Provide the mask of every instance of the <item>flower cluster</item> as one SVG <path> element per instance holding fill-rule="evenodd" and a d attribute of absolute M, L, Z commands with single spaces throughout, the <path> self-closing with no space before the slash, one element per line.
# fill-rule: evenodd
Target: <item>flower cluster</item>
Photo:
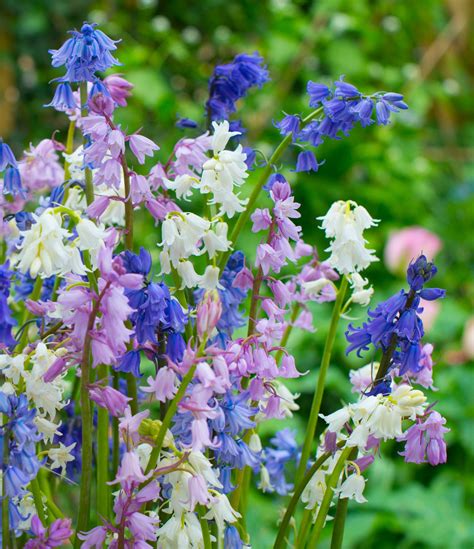
<path fill-rule="evenodd" d="M 373 346 L 383 354 L 379 362 L 351 372 L 350 379 L 358 400 L 322 417 L 328 424 L 315 452 L 313 446 L 338 321 L 354 305 L 368 306 L 373 294 L 369 266 L 378 258 L 367 243 L 365 231 L 377 224 L 364 207 L 351 200 L 335 202 L 320 220 L 330 244 L 325 259 L 303 238 L 300 207 L 293 194 L 294 172 L 286 177 L 274 170 L 290 142 L 319 146 L 324 138 L 347 134 L 354 124 L 386 123 L 390 113 L 406 107 L 398 93 L 365 95 L 341 79 L 331 88 L 309 82 L 311 114 L 286 117 L 277 125 L 284 138 L 269 161 L 253 167 L 252 193 L 244 191 L 256 155 L 240 143 L 246 136 L 239 123 L 228 119 L 251 88 L 262 86 L 270 76 L 259 55 L 238 55 L 231 63 L 217 66 L 210 80 L 206 114 L 209 131 L 180 139 L 161 162 L 159 146 L 139 132 L 129 133 L 116 122 L 115 109 L 126 106 L 133 86 L 122 75 L 109 75 L 102 82 L 97 75 L 115 65 L 117 44 L 94 25 L 86 23 L 57 50 L 51 51 L 53 67 L 66 67 L 50 106 L 66 112 L 70 122 L 67 144 L 46 138 L 27 150 L 18 164 L 9 146 L 0 141 L 0 172 L 5 172 L 0 199 L 2 247 L 0 273 L 0 438 L 3 448 L 2 535 L 7 546 L 15 535 L 27 549 L 57 547 L 70 542 L 85 548 L 210 547 L 240 548 L 251 544 L 245 528 L 246 496 L 253 473 L 264 493 L 294 494 L 282 520 L 275 547 L 281 548 L 299 498 L 312 513 L 310 546 L 315 546 L 334 496 L 364 502 L 364 471 L 376 458 L 383 440 L 405 442 L 404 460 L 435 465 L 446 461 L 445 422 L 414 384 L 433 387 L 433 345 L 422 343 L 421 300 L 436 300 L 445 292 L 424 287 L 437 270 L 423 255 L 410 264 L 407 278 L 410 287 L 369 311 L 369 322 L 348 329 L 349 349 L 360 354 Z M 288 419 L 300 408 L 286 381 L 298 388 L 301 375 L 288 344 L 293 330 L 314 331 L 325 315 L 315 314 L 322 302 L 334 307 L 303 445 L 286 425 L 267 441 L 260 426 L 267 421 Z M 238 238 L 249 219 L 257 244 L 247 255 L 238 246 Z M 313 152 L 305 150 L 298 156 L 296 172 L 319 169 Z M 182 130 L 197 128 L 193 121 L 180 121 Z M 68 482 L 67 497 L 55 497 Z M 139 249 L 136 236 L 140 228 L 144 246 Z"/>
<path fill-rule="evenodd" d="M 227 120 L 231 114 L 236 111 L 236 102 L 240 99 L 246 96 L 249 89 L 255 86 L 260 87 L 269 80 L 269 74 L 267 69 L 263 64 L 264 60 L 256 53 L 252 54 L 243 54 L 237 55 L 231 63 L 216 66 L 213 74 L 209 82 L 209 98 L 206 105 L 210 120 Z"/>
<path fill-rule="evenodd" d="M 57 50 L 50 50 L 52 61 L 52 66 L 56 68 L 63 66 L 66 68 L 66 74 L 59 79 L 59 84 L 54 95 L 53 99 L 49 105 L 60 111 L 64 111 L 77 108 L 78 104 L 71 88 L 70 84 L 78 82 L 94 82 L 90 95 L 92 97 L 98 92 L 103 92 L 108 90 L 96 75 L 97 71 L 102 72 L 119 63 L 113 56 L 111 52 L 117 49 L 116 42 L 111 39 L 93 24 L 84 23 L 80 30 L 71 31 L 72 36 Z"/>
<path fill-rule="evenodd" d="M 369 321 L 358 328 L 350 325 L 346 335 L 350 344 L 346 352 L 356 351 L 359 356 L 364 351 L 368 351 L 371 345 L 381 349 L 384 353 L 384 375 L 391 371 L 396 370 L 398 375 L 417 375 L 423 368 L 425 363 L 421 361 L 423 349 L 420 341 L 424 334 L 423 323 L 421 317 L 420 299 L 431 301 L 444 297 L 446 291 L 436 288 L 424 288 L 424 284 L 436 274 L 437 268 L 422 255 L 410 264 L 407 273 L 407 280 L 410 287 L 409 292 L 403 290 L 378 305 L 375 310 L 369 312 Z"/>

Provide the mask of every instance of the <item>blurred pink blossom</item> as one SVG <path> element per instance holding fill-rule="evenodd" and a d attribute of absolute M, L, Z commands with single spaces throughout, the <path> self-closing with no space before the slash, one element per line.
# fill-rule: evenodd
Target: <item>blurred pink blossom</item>
<path fill-rule="evenodd" d="M 423 311 L 420 315 L 423 321 L 424 328 L 427 332 L 432 327 L 439 313 L 441 306 L 439 302 L 435 301 L 429 301 L 421 299 L 420 305 L 423 309 Z"/>
<path fill-rule="evenodd" d="M 388 269 L 394 273 L 399 273 L 404 271 L 411 260 L 415 258 L 422 253 L 427 256 L 428 260 L 432 260 L 442 247 L 442 241 L 437 235 L 419 226 L 412 226 L 393 232 L 389 238 L 385 248 L 385 263 Z"/>

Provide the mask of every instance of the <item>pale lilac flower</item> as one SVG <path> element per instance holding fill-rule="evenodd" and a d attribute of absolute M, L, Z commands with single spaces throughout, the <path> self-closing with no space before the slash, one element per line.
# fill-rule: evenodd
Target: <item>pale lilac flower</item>
<path fill-rule="evenodd" d="M 112 98 L 119 106 L 124 107 L 128 105 L 126 99 L 131 96 L 131 91 L 134 85 L 118 74 L 111 74 L 105 78 L 103 82 L 110 94 Z"/>
<path fill-rule="evenodd" d="M 164 402 L 173 398 L 177 391 L 177 387 L 178 379 L 175 372 L 170 368 L 164 366 L 158 370 L 155 379 L 151 376 L 147 378 L 148 387 L 142 387 L 142 391 L 149 393 L 153 393 L 157 401 Z"/>
<path fill-rule="evenodd" d="M 96 385 L 89 389 L 89 397 L 100 406 L 106 408 L 114 417 L 118 417 L 122 416 L 131 398 L 127 397 L 117 390 L 109 386 L 102 387 Z"/>
<path fill-rule="evenodd" d="M 256 209 L 251 216 L 251 219 L 253 223 L 252 230 L 253 232 L 257 232 L 268 229 L 271 226 L 272 218 L 268 208 L 264 209 Z"/>
<path fill-rule="evenodd" d="M 141 135 L 137 134 L 129 135 L 129 144 L 130 148 L 140 164 L 143 164 L 145 161 L 145 156 L 153 156 L 153 151 L 159 150 L 159 148 L 154 142 L 147 138 Z"/>
<path fill-rule="evenodd" d="M 64 171 L 62 166 L 59 161 L 57 153 L 61 146 L 51 139 L 44 139 L 34 148 L 32 144 L 29 150 L 25 152 L 25 157 L 19 164 L 19 168 L 21 176 L 22 184 L 28 189 L 39 191 L 53 188 L 61 184 L 64 180 Z"/>

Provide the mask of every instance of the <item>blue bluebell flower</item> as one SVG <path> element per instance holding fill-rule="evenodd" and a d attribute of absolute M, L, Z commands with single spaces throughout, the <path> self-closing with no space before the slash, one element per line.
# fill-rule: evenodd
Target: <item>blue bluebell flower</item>
<path fill-rule="evenodd" d="M 263 65 L 263 58 L 256 53 L 248 55 L 246 54 L 237 55 L 231 63 L 216 66 L 213 74 L 209 82 L 209 98 L 206 104 L 207 111 L 211 120 L 219 120 L 228 119 L 230 114 L 236 111 L 236 102 L 240 99 L 246 96 L 249 89 L 255 86 L 260 87 L 269 80 L 269 75 L 265 65 Z"/>
<path fill-rule="evenodd" d="M 252 148 L 247 146 L 242 148 L 243 151 L 246 155 L 245 163 L 247 167 L 248 170 L 252 170 L 254 165 L 256 161 L 256 151 Z"/>
<path fill-rule="evenodd" d="M 287 115 L 281 120 L 273 124 L 279 129 L 281 135 L 287 135 L 292 133 L 293 142 L 298 136 L 301 120 L 299 116 L 295 115 Z"/>
<path fill-rule="evenodd" d="M 307 85 L 307 92 L 310 98 L 309 105 L 315 108 L 319 106 L 323 100 L 327 98 L 331 94 L 329 87 L 323 84 L 312 82 L 314 81 L 309 81 Z"/>
<path fill-rule="evenodd" d="M 400 111 L 408 108 L 401 94 L 380 92 L 370 95 L 363 94 L 355 86 L 345 81 L 342 77 L 330 87 L 310 81 L 307 86 L 307 91 L 310 99 L 308 104 L 314 108 L 322 107 L 323 113 L 318 119 L 314 120 L 299 132 L 298 139 L 314 146 L 319 146 L 323 141 L 323 137 L 326 136 L 332 139 L 337 139 L 340 132 L 347 135 L 357 122 L 364 127 L 376 122 L 383 125 L 389 123 L 391 113 Z"/>
<path fill-rule="evenodd" d="M 20 231 L 25 231 L 31 228 L 31 225 L 35 222 L 33 216 L 31 212 L 21 211 L 22 212 L 17 212 L 15 215 L 15 222 L 17 226 Z"/>
<path fill-rule="evenodd" d="M 15 296 L 15 301 L 23 301 L 28 298 L 33 290 L 34 284 L 34 279 L 32 279 L 28 273 L 22 273 L 17 271 L 15 274 L 16 279 L 15 290 L 14 292 Z M 56 275 L 43 280 L 41 295 L 41 301 L 47 301 L 51 298 L 56 278 Z"/>
<path fill-rule="evenodd" d="M 36 455 L 35 443 L 43 437 L 38 432 L 34 420 L 37 410 L 28 408 L 28 401 L 25 393 L 19 396 L 7 394 L 0 391 L 0 411 L 5 417 L 0 429 L 0 447 L 3 456 L 3 445 L 8 444 L 9 460 L 3 470 L 3 480 L 6 494 L 9 498 L 9 515 L 12 521 L 11 528 L 15 531 L 21 518 L 21 514 L 17 508 L 16 498 L 22 496 L 27 492 L 26 487 L 36 476 L 40 467 L 40 463 Z"/>
<path fill-rule="evenodd" d="M 116 43 L 100 30 L 96 28 L 97 24 L 92 24 L 84 23 L 79 32 L 76 30 L 70 31 L 71 37 L 57 50 L 50 50 L 49 52 L 52 56 L 52 66 L 56 68 L 61 66 L 65 66 L 67 70 L 64 80 L 70 82 L 95 81 L 95 72 L 102 72 L 115 65 L 119 64 L 118 60 L 114 58 L 111 52 L 117 49 Z"/>
<path fill-rule="evenodd" d="M 44 106 L 47 107 L 52 107 L 61 112 L 72 110 L 76 109 L 78 106 L 71 87 L 68 82 L 60 82 L 57 87 L 54 94 L 52 101 Z"/>
<path fill-rule="evenodd" d="M 238 435 L 241 431 L 253 428 L 257 424 L 251 419 L 257 413 L 258 409 L 250 404 L 250 396 L 248 391 L 244 391 L 239 394 L 233 394 L 228 391 L 219 404 L 225 415 L 225 428 L 227 432 L 234 436 Z"/>
<path fill-rule="evenodd" d="M 317 172 L 320 165 L 324 163 L 323 161 L 319 164 L 313 152 L 308 150 L 305 151 L 301 151 L 298 156 L 297 161 L 295 172 L 306 172 L 313 171 Z"/>
<path fill-rule="evenodd" d="M 285 177 L 281 174 L 279 173 L 275 173 L 271 175 L 270 176 L 267 181 L 263 188 L 268 192 L 270 192 L 273 186 L 276 182 L 282 183 L 286 183 L 287 181 Z"/>
<path fill-rule="evenodd" d="M 181 362 L 183 359 L 184 353 L 186 349 L 186 342 L 182 334 L 178 332 L 171 331 L 167 333 L 166 344 L 166 355 L 174 362 Z"/>
<path fill-rule="evenodd" d="M 222 485 L 222 492 L 225 494 L 231 493 L 235 489 L 235 485 L 232 484 L 232 467 L 227 466 L 223 466 L 219 468 L 219 479 Z"/>
<path fill-rule="evenodd" d="M 11 347 L 15 345 L 16 341 L 12 334 L 12 329 L 16 324 L 16 322 L 12 315 L 8 302 L 10 292 L 11 278 L 13 274 L 9 269 L 9 262 L 7 262 L 0 266 L 0 346 Z"/>
<path fill-rule="evenodd" d="M 193 129 L 198 127 L 198 123 L 193 120 L 188 118 L 179 118 L 175 124 L 175 126 L 181 129 L 193 128 L 191 129 Z"/>
<path fill-rule="evenodd" d="M 58 429 L 60 434 L 54 437 L 54 444 L 63 443 L 66 447 L 76 443 L 70 453 L 75 459 L 66 463 L 66 476 L 70 479 L 79 479 L 82 471 L 82 420 L 80 415 L 75 413 L 75 402 L 71 399 L 67 405 L 62 410 L 66 417 L 63 417 L 63 420 Z"/>
<path fill-rule="evenodd" d="M 7 195 L 8 194 L 15 196 L 19 195 L 25 197 L 26 193 L 22 186 L 20 173 L 18 168 L 13 167 L 9 167 L 5 172 L 4 176 L 3 187 L 3 194 Z"/>
<path fill-rule="evenodd" d="M 114 370 L 127 373 L 132 373 L 136 377 L 141 377 L 140 368 L 140 350 L 132 350 L 125 353 L 114 367 Z"/>
<path fill-rule="evenodd" d="M 3 172 L 6 168 L 11 167 L 17 168 L 17 162 L 14 155 L 12 150 L 8 144 L 3 142 L 3 141 L 0 137 L 0 172 Z"/>
<path fill-rule="evenodd" d="M 264 462 L 269 474 L 271 484 L 275 491 L 280 495 L 286 495 L 292 490 L 293 484 L 287 482 L 285 472 L 288 464 L 296 465 L 301 454 L 301 450 L 296 441 L 295 434 L 291 429 L 286 428 L 280 431 L 269 441 L 273 447 L 266 447 L 264 453 L 265 457 Z"/>
<path fill-rule="evenodd" d="M 407 281 L 410 287 L 409 292 L 402 290 L 377 306 L 374 311 L 368 311 L 369 320 L 356 328 L 350 323 L 346 335 L 349 345 L 346 350 L 347 354 L 355 350 L 359 357 L 364 352 L 369 351 L 372 346 L 383 351 L 385 362 L 388 366 L 387 372 L 398 367 L 398 374 L 403 375 L 409 372 L 417 373 L 422 369 L 420 365 L 421 355 L 421 341 L 424 335 L 423 323 L 419 314 L 423 311 L 420 307 L 420 298 L 426 298 L 432 300 L 444 297 L 446 291 L 436 288 L 423 288 L 424 284 L 430 280 L 436 274 L 437 270 L 433 263 L 429 262 L 424 255 L 420 255 L 415 261 L 411 262 L 407 270 Z M 376 386 L 369 394 L 375 394 Z"/>
<path fill-rule="evenodd" d="M 244 546 L 243 542 L 240 537 L 239 533 L 236 527 L 231 525 L 227 525 L 224 535 L 224 545 L 225 549 L 242 549 Z"/>
<path fill-rule="evenodd" d="M 9 145 L 3 142 L 0 137 L 0 172 L 5 171 L 3 185 L 3 194 L 7 195 L 8 194 L 14 196 L 18 195 L 25 196 L 25 192 L 22 186 L 20 173 L 18 169 L 18 165 L 14 155 Z"/>

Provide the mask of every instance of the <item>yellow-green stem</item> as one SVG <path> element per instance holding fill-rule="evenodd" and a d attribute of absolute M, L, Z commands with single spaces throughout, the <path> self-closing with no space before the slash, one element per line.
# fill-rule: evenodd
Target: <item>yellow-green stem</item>
<path fill-rule="evenodd" d="M 345 463 L 353 449 L 354 448 L 349 447 L 343 449 L 339 458 L 335 466 L 326 483 L 326 488 L 317 516 L 307 547 L 308 549 L 317 547 L 320 536 L 325 523 L 336 485 L 344 467 Z"/>
<path fill-rule="evenodd" d="M 301 482 L 297 485 L 291 498 L 281 523 L 279 529 L 273 548 L 276 549 L 283 547 L 287 530 L 291 519 L 295 512 L 299 500 L 305 488 L 315 473 L 332 454 L 328 452 L 320 456 L 312 466 L 308 469 Z"/>
<path fill-rule="evenodd" d="M 341 311 L 343 300 L 347 290 L 348 284 L 347 278 L 343 276 L 337 295 L 333 310 L 328 333 L 325 344 L 321 365 L 319 370 L 316 390 L 314 395 L 301 456 L 295 479 L 295 484 L 299 484 L 303 478 L 311 452 L 313 441 L 315 436 L 318 419 L 325 387 L 325 382 L 326 376 L 329 366 Z"/>
<path fill-rule="evenodd" d="M 92 176 L 92 172 L 89 168 L 85 168 L 85 193 L 87 205 L 89 205 L 93 202 L 94 198 L 94 192 Z M 82 117 L 86 117 L 88 115 L 88 111 L 87 107 L 88 97 L 87 82 L 80 82 L 80 90 L 81 112 Z M 84 145 L 86 145 L 86 139 L 84 136 Z"/>
<path fill-rule="evenodd" d="M 2 549 L 8 549 L 9 541 L 9 499 L 6 493 L 6 482 L 2 482 L 2 503 L 1 501 L 2 508 Z M 8 432 L 0 439 L 2 454 L 2 462 L 3 468 L 2 473 L 5 473 L 9 458 L 9 438 Z M 8 420 L 7 416 L 2 414 L 2 424 L 6 424 Z"/>
<path fill-rule="evenodd" d="M 206 512 L 206 509 L 200 505 L 197 510 L 202 532 L 203 539 L 204 549 L 211 549 L 212 545 L 211 544 L 211 540 L 208 521 L 204 516 Z"/>
<path fill-rule="evenodd" d="M 100 517 L 109 518 L 110 510 L 110 487 L 108 484 L 109 480 L 109 414 L 107 409 L 98 405 L 97 430 L 97 512 Z M 107 379 L 108 374 L 108 369 L 106 365 L 99 365 L 97 376 L 99 380 Z"/>
<path fill-rule="evenodd" d="M 153 449 L 147 466 L 146 473 L 148 473 L 154 469 L 158 460 L 166 433 L 170 426 L 179 404 L 182 399 L 189 384 L 192 380 L 197 365 L 195 363 L 188 371 L 182 380 L 179 388 L 174 398 L 171 402 L 163 420 Z"/>
<path fill-rule="evenodd" d="M 37 514 L 41 521 L 44 526 L 46 526 L 46 519 L 43 504 L 41 491 L 38 479 L 36 476 L 30 483 L 30 489 L 32 493 L 35 506 Z"/>

